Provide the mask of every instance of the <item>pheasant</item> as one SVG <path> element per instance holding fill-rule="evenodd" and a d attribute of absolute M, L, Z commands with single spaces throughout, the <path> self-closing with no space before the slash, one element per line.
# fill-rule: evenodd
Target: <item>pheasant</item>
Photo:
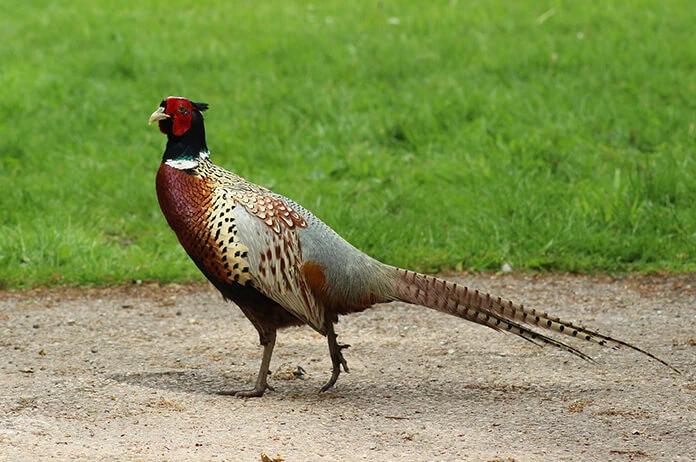
<path fill-rule="evenodd" d="M 430 308 L 500 331 L 506 331 L 539 345 L 552 345 L 590 362 L 590 357 L 572 346 L 532 330 L 528 326 L 535 326 L 612 348 L 629 347 L 677 371 L 667 363 L 641 348 L 539 311 L 438 278 L 383 264 L 355 248 L 314 215 L 294 201 L 251 182 L 212 163 L 206 143 L 203 114 L 209 105 L 171 96 L 163 100 L 148 122 L 158 122 L 160 131 L 167 136 L 167 143 L 156 179 L 156 191 L 162 212 L 185 250 L 200 270 L 221 293 L 224 298 L 235 302 L 257 330 L 264 353 L 254 387 L 247 390 L 222 391 L 221 394 L 260 398 L 269 387 L 267 378 L 277 330 L 285 327 L 306 324 L 327 338 L 332 367 L 331 377 L 319 392 L 328 391 L 336 382 L 342 370 L 350 371 L 342 352 L 348 345 L 339 344 L 334 328 L 339 316 L 362 311 L 378 303 L 401 301 Z"/>

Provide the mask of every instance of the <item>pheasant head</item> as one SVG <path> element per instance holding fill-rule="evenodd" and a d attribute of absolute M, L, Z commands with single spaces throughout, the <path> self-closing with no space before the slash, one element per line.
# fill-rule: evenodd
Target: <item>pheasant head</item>
<path fill-rule="evenodd" d="M 188 169 L 195 168 L 201 158 L 209 158 L 209 153 L 206 145 L 204 123 L 202 112 L 209 108 L 206 103 L 193 102 L 186 98 L 170 96 L 162 101 L 158 109 L 150 116 L 149 123 L 157 121 L 160 131 L 168 137 L 167 145 L 162 161 L 177 169 Z"/>

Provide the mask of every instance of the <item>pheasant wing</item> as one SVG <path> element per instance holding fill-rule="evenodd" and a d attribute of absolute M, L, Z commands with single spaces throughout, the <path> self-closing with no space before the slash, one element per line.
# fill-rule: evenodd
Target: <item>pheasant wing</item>
<path fill-rule="evenodd" d="M 250 284 L 266 296 L 276 301 L 284 308 L 319 332 L 325 334 L 324 306 L 314 295 L 302 271 L 303 260 L 298 228 L 308 227 L 305 219 L 280 197 L 263 188 L 247 183 L 247 184 L 216 188 L 212 206 L 211 220 L 220 261 L 227 265 L 225 276 L 230 282 L 234 281 L 243 284 Z"/>

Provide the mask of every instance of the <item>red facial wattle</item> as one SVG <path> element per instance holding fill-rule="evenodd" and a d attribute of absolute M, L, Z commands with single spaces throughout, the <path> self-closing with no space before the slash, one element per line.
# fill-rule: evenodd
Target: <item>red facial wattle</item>
<path fill-rule="evenodd" d="M 172 127 L 172 133 L 176 136 L 181 136 L 189 130 L 191 126 L 192 114 L 194 107 L 190 100 L 179 98 L 168 98 L 166 102 L 166 108 L 165 112 L 173 118 Z"/>

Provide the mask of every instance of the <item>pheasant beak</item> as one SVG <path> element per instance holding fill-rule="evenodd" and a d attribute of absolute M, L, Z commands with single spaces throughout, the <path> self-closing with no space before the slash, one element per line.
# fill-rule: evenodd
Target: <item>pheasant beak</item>
<path fill-rule="evenodd" d="M 152 124 L 153 122 L 162 120 L 169 119 L 171 116 L 165 113 L 165 109 L 164 107 L 160 107 L 150 116 L 149 120 L 149 124 Z"/>

